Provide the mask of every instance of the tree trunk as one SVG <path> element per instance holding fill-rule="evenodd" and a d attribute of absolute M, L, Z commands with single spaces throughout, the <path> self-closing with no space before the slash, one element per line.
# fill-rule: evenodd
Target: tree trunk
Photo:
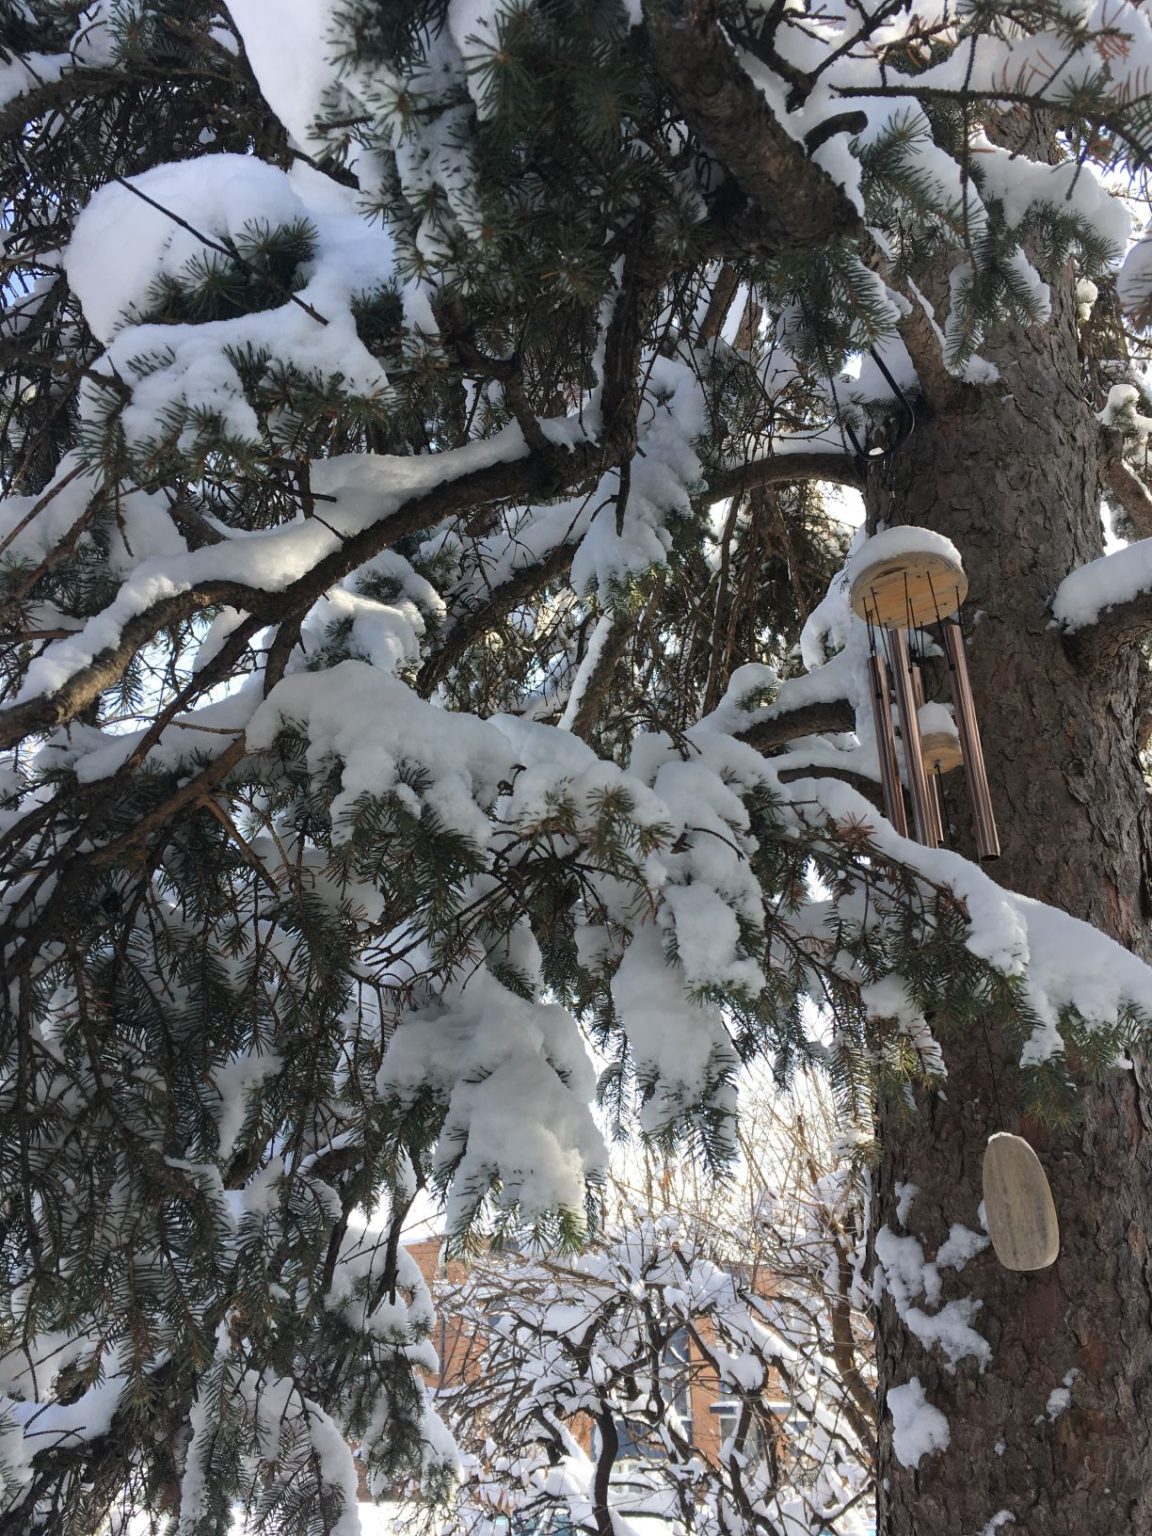
<path fill-rule="evenodd" d="M 1020 1121 L 1009 1059 L 978 1029 L 968 1038 L 943 1041 L 949 1077 L 943 1094 L 919 1094 L 915 1116 L 885 1115 L 876 1220 L 897 1235 L 912 1234 L 931 1262 L 954 1222 L 978 1230 L 982 1157 L 988 1134 L 1003 1128 L 1029 1137 L 1050 1178 L 1061 1227 L 1061 1255 L 1050 1269 L 1026 1275 L 1002 1270 L 989 1247 L 961 1271 L 943 1270 L 941 1299 L 977 1297 L 981 1308 L 972 1321 L 992 1349 L 986 1368 L 970 1357 L 951 1369 L 938 1348 L 925 1351 L 885 1295 L 878 1318 L 881 1397 L 914 1377 L 949 1423 L 949 1448 L 905 1467 L 894 1453 L 891 1413 L 881 1412 L 879 1536 L 988 1536 L 1000 1528 L 1033 1536 L 1146 1536 L 1152 1529 L 1152 1278 L 1147 1235 L 1152 1226 L 1152 1111 L 1146 1066 L 1118 1072 L 1102 1090 L 1085 1093 L 1085 1122 L 1073 1133 L 1052 1133 Z M 1056 292 L 1052 325 L 1027 331 L 1005 326 L 984 351 L 1001 369 L 996 385 L 960 388 L 924 407 L 912 438 L 868 488 L 869 518 L 929 526 L 958 544 L 972 585 L 965 610 L 970 665 L 1004 855 L 989 871 L 999 882 L 1086 919 L 1132 948 L 1145 948 L 1149 910 L 1147 797 L 1138 762 L 1143 660 L 1131 653 L 1095 680 L 1050 623 L 1048 603 L 1064 575 L 1103 552 L 1099 517 L 1097 425 L 1085 393 L 1070 276 Z M 896 1184 L 916 1185 L 919 1193 L 898 1220 Z M 970 823 L 960 812 L 958 847 L 973 857 Z M 1070 1382 L 1066 1411 L 1050 1395 Z M 947 785 L 953 803 L 963 795 L 958 775 Z"/>

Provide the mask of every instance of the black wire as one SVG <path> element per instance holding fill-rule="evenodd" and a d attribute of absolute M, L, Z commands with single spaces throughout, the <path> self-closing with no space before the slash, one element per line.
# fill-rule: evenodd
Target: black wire
<path fill-rule="evenodd" d="M 888 447 L 877 452 L 869 450 L 859 439 L 848 417 L 840 412 L 840 406 L 834 378 L 830 369 L 827 374 L 834 406 L 840 419 L 839 424 L 849 440 L 860 464 L 864 466 L 889 462 L 908 442 L 916 426 L 915 408 L 902 389 L 874 346 L 870 346 L 868 351 L 899 404 L 903 426 L 898 436 Z"/>

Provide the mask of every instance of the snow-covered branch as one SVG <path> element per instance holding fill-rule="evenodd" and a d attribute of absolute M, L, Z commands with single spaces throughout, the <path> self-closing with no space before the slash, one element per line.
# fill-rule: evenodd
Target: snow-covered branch
<path fill-rule="evenodd" d="M 644 0 L 643 13 L 654 57 L 685 118 L 705 146 L 757 206 L 758 229 L 767 248 L 785 250 L 826 247 L 852 236 L 867 239 L 857 208 L 839 185 L 785 128 L 755 85 L 708 8 L 698 6 L 690 0 Z"/>
<path fill-rule="evenodd" d="M 791 445 L 783 438 L 777 441 L 774 452 L 746 463 L 716 470 L 708 477 L 707 492 L 710 499 L 719 500 L 760 487 L 810 481 L 823 481 L 858 488 L 864 485 L 864 473 L 858 459 L 850 452 L 836 452 L 821 448 L 807 448 L 802 444 Z"/>
<path fill-rule="evenodd" d="M 1073 638 L 1077 650 L 1097 664 L 1105 664 L 1121 647 L 1146 638 L 1152 630 L 1152 538 L 1147 538 L 1086 564 L 1068 575 L 1053 597 L 1052 612 L 1063 632 Z"/>
<path fill-rule="evenodd" d="M 1127 517 L 1136 533 L 1142 538 L 1152 537 L 1152 491 L 1144 479 L 1123 457 L 1122 447 L 1104 456 L 1102 468 L 1104 482 L 1116 504 Z"/>
<path fill-rule="evenodd" d="M 852 704 L 846 699 L 839 699 L 800 703 L 793 707 L 777 706 L 765 711 L 740 734 L 759 751 L 770 752 L 802 737 L 850 732 L 855 728 L 856 720 Z"/>
<path fill-rule="evenodd" d="M 592 468 L 600 455 L 599 445 L 587 442 L 541 455 L 530 454 L 521 440 L 508 439 L 503 454 L 495 445 L 479 455 L 470 448 L 420 461 L 420 470 L 407 495 L 390 495 L 387 468 L 377 476 L 384 514 L 344 535 L 320 520 L 268 536 L 263 551 L 260 538 L 237 543 L 225 541 L 164 563 L 164 576 L 145 567 L 125 584 L 112 607 L 42 658 L 17 702 L 0 711 L 0 745 L 12 746 L 29 736 L 69 722 L 119 679 L 133 657 L 163 629 L 225 604 L 264 624 L 286 624 L 301 618 L 326 591 L 412 531 L 489 501 L 549 494 L 559 479 Z M 360 471 L 372 479 L 372 459 L 360 458 Z M 249 581 L 224 573 L 248 568 Z M 304 571 L 285 580 L 285 574 L 303 563 Z"/>

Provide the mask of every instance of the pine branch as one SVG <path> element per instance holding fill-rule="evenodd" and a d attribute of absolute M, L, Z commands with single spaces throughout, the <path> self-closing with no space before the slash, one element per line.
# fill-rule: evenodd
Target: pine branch
<path fill-rule="evenodd" d="M 860 489 L 865 485 L 865 472 L 856 456 L 846 452 L 813 449 L 793 453 L 771 454 L 744 464 L 716 470 L 707 479 L 707 493 L 709 500 L 719 501 L 760 487 L 820 480 Z"/>
<path fill-rule="evenodd" d="M 878 781 L 864 774 L 845 767 L 806 764 L 794 767 L 779 766 L 777 770 L 781 782 L 789 783 L 806 778 L 830 778 L 848 784 L 873 805 L 883 814 L 881 788 Z M 785 757 L 782 762 L 788 762 Z"/>
<path fill-rule="evenodd" d="M 126 86 L 124 77 L 108 70 L 76 68 L 68 71 L 55 80 L 44 82 L 14 96 L 0 110 L 0 140 L 22 132 L 27 124 L 51 111 L 66 107 L 76 102 L 106 95 Z"/>
<path fill-rule="evenodd" d="M 1122 443 L 1119 448 L 1103 458 L 1101 466 L 1104 483 L 1141 538 L 1152 537 L 1152 489 L 1123 458 Z"/>
<path fill-rule="evenodd" d="M 573 734 L 587 741 L 594 729 L 609 695 L 611 685 L 634 624 L 623 614 L 618 612 L 611 615 L 611 629 L 601 648 L 577 705 L 571 724 Z"/>
<path fill-rule="evenodd" d="M 806 250 L 838 244 L 848 238 L 868 240 L 857 211 L 840 186 L 805 154 L 804 148 L 783 129 L 741 65 L 708 0 L 645 0 L 643 8 L 649 42 L 657 65 L 687 121 L 709 152 L 728 170 L 745 194 L 757 203 L 767 246 L 783 250 Z"/>
<path fill-rule="evenodd" d="M 1082 98 L 1063 100 L 1046 95 L 1041 90 L 1011 89 L 1005 84 L 988 91 L 976 91 L 965 85 L 950 87 L 924 84 L 911 77 L 907 85 L 868 83 L 867 94 L 869 98 L 903 99 L 932 104 L 966 106 L 981 102 L 992 102 L 1001 107 L 1020 107 L 1036 112 L 1059 112 L 1062 108 L 1077 119 L 1089 123 L 1125 147 L 1132 165 L 1140 166 L 1147 159 L 1147 146 L 1129 125 L 1121 105 L 1105 97 L 1096 109 Z M 857 87 L 833 86 L 838 95 L 849 98 L 860 95 Z"/>
<path fill-rule="evenodd" d="M 519 563 L 507 578 L 489 586 L 483 606 L 463 612 L 453 619 L 447 638 L 423 665 L 416 686 L 427 697 L 480 636 L 502 621 L 516 605 L 567 574 L 578 545 L 574 542 L 555 546 L 532 562 Z M 758 487 L 822 479 L 863 489 L 864 477 L 858 461 L 850 455 L 820 450 L 793 454 L 771 455 L 745 464 L 715 471 L 707 478 L 699 499 L 708 502 L 720 501 Z"/>
<path fill-rule="evenodd" d="M 134 657 L 165 627 L 183 622 L 204 610 L 222 605 L 234 606 L 264 623 L 285 623 L 300 619 L 329 588 L 405 536 L 481 503 L 504 499 L 535 499 L 557 494 L 596 467 L 602 449 L 599 443 L 589 443 L 495 464 L 445 480 L 344 541 L 338 548 L 280 591 L 267 591 L 224 578 L 203 581 L 194 589 L 159 599 L 126 623 L 115 646 L 106 647 L 52 694 L 43 694 L 0 711 L 0 746 L 12 746 L 27 737 L 68 723 L 123 677 Z"/>
<path fill-rule="evenodd" d="M 480 637 L 503 620 L 513 608 L 550 583 L 563 577 L 570 567 L 576 548 L 575 544 L 561 544 L 555 546 L 538 560 L 518 566 L 505 581 L 493 584 L 483 605 L 459 615 L 453 623 L 446 639 L 428 658 L 418 674 L 417 689 L 425 697 L 429 696 Z"/>
<path fill-rule="evenodd" d="M 740 734 L 741 738 L 761 752 L 768 753 L 804 736 L 852 732 L 855 728 L 855 715 L 850 703 L 845 699 L 808 704 L 791 710 L 780 710 L 778 706 L 771 715 L 758 721 Z"/>

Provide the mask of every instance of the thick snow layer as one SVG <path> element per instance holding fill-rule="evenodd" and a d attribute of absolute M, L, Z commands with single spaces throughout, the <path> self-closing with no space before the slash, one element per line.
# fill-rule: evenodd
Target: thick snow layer
<path fill-rule="evenodd" d="M 605 477 L 591 503 L 596 509 L 572 564 L 571 581 L 577 592 L 597 588 L 604 606 L 610 606 L 615 590 L 656 564 L 663 564 L 672 541 L 666 525 L 673 516 L 691 517 L 689 490 L 699 483 L 701 467 L 692 442 L 708 428 L 705 400 L 694 372 L 681 361 L 656 356 L 646 368 L 646 406 L 640 418 L 644 425 L 632 463 L 622 528 L 617 529 L 619 482 L 615 471 Z"/>
<path fill-rule="evenodd" d="M 849 601 L 849 582 L 843 570 L 830 583 L 825 595 L 813 609 L 804 624 L 800 638 L 801 659 L 809 672 L 824 665 L 847 645 L 850 633 L 855 620 Z M 858 533 L 853 543 L 853 552 L 861 540 L 862 535 Z"/>
<path fill-rule="evenodd" d="M 277 227 L 308 216 L 286 173 L 251 156 L 211 155 L 192 160 L 156 166 L 131 179 L 129 186 L 111 182 L 97 191 L 78 218 L 65 259 L 65 272 L 94 334 L 103 342 L 111 341 L 129 309 L 145 305 L 151 284 L 161 275 L 179 277 L 191 259 L 206 255 L 206 242 L 128 189 L 132 186 L 216 241 L 238 234 L 255 220 Z"/>
<path fill-rule="evenodd" d="M 816 778 L 795 781 L 781 791 L 787 796 L 815 803 L 833 818 L 872 826 L 874 841 L 888 854 L 930 880 L 949 886 L 966 905 L 970 926 L 967 944 L 971 951 L 1007 975 L 1021 976 L 1027 1000 L 1041 1021 L 1023 1054 L 1024 1063 L 1034 1063 L 1062 1051 L 1058 1023 L 1062 1010 L 1073 1007 L 1090 1026 L 1111 1023 L 1126 1006 L 1133 1006 L 1152 1017 L 1152 968 L 1099 930 L 1053 907 L 1003 889 L 973 863 L 946 849 L 929 850 L 909 839 L 901 838 L 864 798 L 845 784 Z"/>
<path fill-rule="evenodd" d="M 331 762 L 341 763 L 341 792 L 332 804 L 333 824 L 351 812 L 359 796 L 393 794 L 418 813 L 423 802 L 432 808 L 446 827 L 482 845 L 487 842 L 491 824 L 481 808 L 494 802 L 500 782 L 512 776 L 512 755 L 497 728 L 470 716 L 445 712 L 420 699 L 411 689 L 367 663 L 349 660 L 322 672 L 305 672 L 283 678 L 250 720 L 246 739 L 253 750 L 269 747 L 284 724 L 301 726 L 309 740 L 308 761 L 314 772 Z M 428 779 L 419 793 L 402 780 L 401 769 L 404 764 L 420 766 Z"/>
<path fill-rule="evenodd" d="M 606 1151 L 588 1107 L 594 1093 L 594 1077 L 574 1019 L 559 1005 L 528 1001 L 510 992 L 482 967 L 461 987 L 449 989 L 441 1005 L 408 1014 L 390 1042 L 376 1083 L 381 1096 L 402 1107 L 429 1094 L 446 1104 L 446 1117 L 440 1142 L 439 1169 L 445 1178 L 454 1167 L 446 1217 L 451 1231 L 466 1225 L 474 1208 L 499 1180 L 501 1202 L 518 1203 L 525 1218 L 542 1218 L 560 1209 L 580 1217 L 587 1175 L 604 1164 Z"/>
<path fill-rule="evenodd" d="M 640 1082 L 653 1082 L 656 1090 L 641 1108 L 641 1123 L 646 1131 L 654 1133 L 699 1104 L 705 1083 L 719 1073 L 733 1074 L 739 1062 L 719 1009 L 693 1003 L 686 994 L 683 976 L 665 962 L 659 939 L 650 927 L 637 934 L 626 951 L 612 984 L 612 993 Z M 734 1093 L 731 1089 L 726 1096 L 729 1108 L 734 1108 Z"/>
<path fill-rule="evenodd" d="M 1123 308 L 1128 311 L 1138 311 L 1152 300 L 1152 224 L 1128 252 L 1117 278 L 1117 295 Z"/>
<path fill-rule="evenodd" d="M 560 728 L 571 730 L 574 724 L 587 687 L 594 674 L 608 639 L 617 621 L 611 613 L 600 616 L 594 627 L 585 652 L 572 684 L 566 706 L 559 722 Z"/>
<path fill-rule="evenodd" d="M 977 174 L 981 179 L 986 197 L 995 196 L 1002 204 L 1009 223 L 1015 227 L 1035 204 L 1053 204 L 1081 214 L 1109 242 L 1117 259 L 1127 246 L 1131 225 L 1130 216 L 1124 202 L 1106 191 L 1090 167 L 1073 158 L 1056 165 L 1037 164 L 992 143 L 981 131 L 970 140 Z"/>
<path fill-rule="evenodd" d="M 127 1378 L 117 1370 L 118 1360 L 116 1352 L 112 1351 L 103 1376 L 71 1403 L 0 1402 L 10 1418 L 22 1427 L 27 1438 L 35 1438 L 37 1445 L 54 1444 L 60 1447 L 72 1446 L 96 1439 L 109 1432 L 127 1384 Z"/>
<path fill-rule="evenodd" d="M 920 1380 L 914 1377 L 908 1383 L 888 1390 L 886 1402 L 893 1421 L 893 1446 L 898 1459 L 905 1467 L 917 1467 L 924 1456 L 947 1448 L 951 1437 L 948 1422 L 942 1413 L 928 1402 Z"/>
<path fill-rule="evenodd" d="M 74 635 L 53 643 L 29 666 L 18 701 L 57 691 L 101 651 L 118 643 L 124 624 L 155 602 L 211 580 L 230 580 L 270 592 L 281 591 L 339 548 L 344 538 L 390 515 L 404 502 L 460 475 L 523 456 L 528 451 L 518 428 L 510 426 L 494 436 L 437 455 L 397 457 L 366 454 L 342 456 L 314 464 L 312 474 L 313 491 L 331 497 L 323 519 L 299 517 L 294 522 L 265 531 L 239 534 L 182 556 L 141 560 L 107 609 L 93 617 Z"/>
<path fill-rule="evenodd" d="M 51 83 L 59 78 L 72 62 L 70 55 L 66 53 L 54 54 L 35 53 L 24 57 L 16 56 L 6 59 L 0 57 L 0 109 L 21 94 L 35 89 L 38 85 Z"/>
<path fill-rule="evenodd" d="M 963 568 L 961 556 L 955 545 L 946 537 L 926 528 L 912 525 L 902 525 L 875 534 L 858 545 L 846 569 L 848 586 L 864 571 L 874 565 L 908 555 L 928 554 L 937 556 L 959 569 Z"/>
<path fill-rule="evenodd" d="M 1152 419 L 1141 413 L 1139 408 L 1144 398 L 1139 389 L 1130 384 L 1115 384 L 1110 389 L 1105 406 L 1098 414 L 1098 420 L 1105 426 L 1126 436 L 1146 441 L 1152 433 Z"/>
<path fill-rule="evenodd" d="M 948 734 L 954 736 L 958 735 L 951 706 L 930 700 L 922 706 L 918 713 L 921 734 Z"/>
<path fill-rule="evenodd" d="M 339 376 L 346 391 L 374 397 L 387 389 L 387 377 L 359 339 L 352 305 L 357 296 L 387 285 L 393 273 L 392 244 L 386 231 L 361 217 L 352 194 L 309 166 L 298 165 L 290 175 L 245 155 L 209 155 L 153 168 L 124 185 L 113 182 L 98 191 L 81 214 L 65 257 L 66 272 L 95 334 L 110 344 L 106 366 L 132 382 L 132 399 L 121 414 L 128 441 L 139 444 L 166 432 L 180 408 L 215 415 L 237 439 L 256 439 L 260 430 L 234 362 L 246 350 L 327 378 Z M 158 279 L 186 276 L 190 260 L 214 256 L 211 245 L 236 239 L 248 225 L 279 228 L 303 220 L 315 234 L 314 256 L 301 270 L 303 286 L 276 308 L 203 323 L 143 324 L 136 317 L 147 312 L 150 286 Z"/>
<path fill-rule="evenodd" d="M 334 50 L 334 15 L 338 7 L 328 0 L 224 0 L 233 22 L 244 43 L 245 51 L 266 101 L 301 149 L 322 148 L 323 141 L 311 132 L 325 92 L 335 81 L 338 75 L 332 57 Z"/>

